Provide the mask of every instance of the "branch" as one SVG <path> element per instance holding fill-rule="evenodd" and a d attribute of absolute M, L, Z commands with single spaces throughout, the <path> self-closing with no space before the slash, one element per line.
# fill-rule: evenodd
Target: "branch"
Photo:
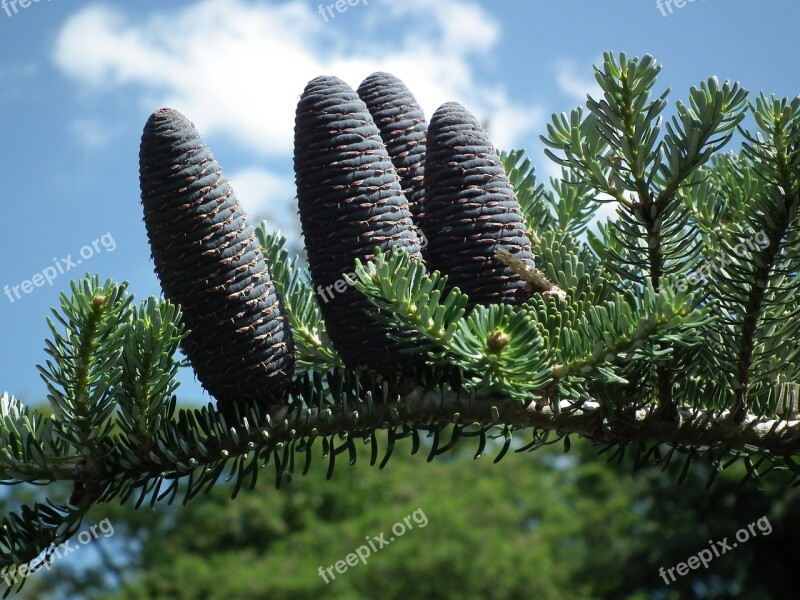
<path fill-rule="evenodd" d="M 295 437 L 307 436 L 314 428 L 323 436 L 347 431 L 355 433 L 384 425 L 422 423 L 429 425 L 453 422 L 456 414 L 460 423 L 477 423 L 481 425 L 508 425 L 516 429 L 533 428 L 577 434 L 597 443 L 627 443 L 641 441 L 673 445 L 720 446 L 731 450 L 766 451 L 778 456 L 800 454 L 800 420 L 786 420 L 748 415 L 742 423 L 733 422 L 727 409 L 721 413 L 689 408 L 679 408 L 677 421 L 659 418 L 654 407 L 637 410 L 626 419 L 619 415 L 604 424 L 604 415 L 599 402 L 588 401 L 577 406 L 568 401 L 561 401 L 559 415 L 550 408 L 533 402 L 524 407 L 512 398 L 493 397 L 470 399 L 437 390 L 427 392 L 421 387 L 416 387 L 396 403 L 385 405 L 376 404 L 370 412 L 358 412 L 358 405 L 345 410 L 332 407 L 330 417 L 322 418 L 317 409 L 309 416 L 274 415 L 273 422 L 286 420 L 282 431 L 274 430 L 269 433 L 273 442 L 291 440 L 287 432 L 294 430 Z"/>
<path fill-rule="evenodd" d="M 541 271 L 504 249 L 498 249 L 495 253 L 495 257 L 518 275 L 525 281 L 531 284 L 546 298 L 553 296 L 558 297 L 562 302 L 566 300 L 567 296 L 566 292 L 548 280 Z"/>
<path fill-rule="evenodd" d="M 239 457 L 265 456 L 299 440 L 312 440 L 317 438 L 366 439 L 377 429 L 413 428 L 423 430 L 441 429 L 451 423 L 483 429 L 506 426 L 515 430 L 532 429 L 579 435 L 597 444 L 627 444 L 638 442 L 676 446 L 715 447 L 725 451 L 755 453 L 766 452 L 778 457 L 800 455 L 800 421 L 794 413 L 791 419 L 759 417 L 749 413 L 742 422 L 733 421 L 729 410 L 716 412 L 684 407 L 679 409 L 677 419 L 665 419 L 657 414 L 655 405 L 628 412 L 604 410 L 598 401 L 579 402 L 561 401 L 557 410 L 533 401 L 525 405 L 517 399 L 498 396 L 476 397 L 416 385 L 406 393 L 395 396 L 389 401 L 350 401 L 346 406 L 332 405 L 321 408 L 290 405 L 275 410 L 257 424 L 251 419 L 244 426 L 213 428 L 209 435 L 198 439 L 195 431 L 190 437 L 171 428 L 178 438 L 162 439 L 147 454 L 121 461 L 116 453 L 109 455 L 109 470 L 96 474 L 87 484 L 99 490 L 119 480 L 174 479 L 187 476 L 200 469 Z M 63 479 L 74 480 L 84 475 L 77 466 L 71 475 L 64 468 L 59 474 Z M 162 457 L 160 447 L 164 441 L 169 441 L 169 461 Z M 187 411 L 200 421 L 202 410 Z"/>

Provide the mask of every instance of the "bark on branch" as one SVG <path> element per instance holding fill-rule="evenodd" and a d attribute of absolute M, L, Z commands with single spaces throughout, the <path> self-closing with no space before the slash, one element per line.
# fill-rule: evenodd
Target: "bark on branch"
<path fill-rule="evenodd" d="M 533 402 L 523 408 L 510 398 L 479 398 L 472 401 L 451 393 L 446 394 L 417 387 L 394 404 L 375 404 L 370 412 L 359 412 L 359 406 L 346 411 L 332 408 L 329 416 L 325 417 L 315 410 L 301 417 L 289 416 L 286 425 L 270 432 L 273 440 L 292 439 L 285 434 L 293 430 L 296 437 L 309 434 L 315 428 L 320 435 L 329 435 L 345 431 L 355 433 L 389 424 L 431 425 L 452 422 L 454 414 L 458 413 L 460 423 L 499 424 L 512 425 L 515 429 L 534 428 L 578 434 L 596 443 L 616 443 L 641 441 L 676 445 L 711 446 L 733 450 L 768 451 L 778 456 L 800 454 L 800 421 L 758 417 L 748 414 L 742 423 L 734 422 L 729 411 L 714 413 L 700 409 L 680 408 L 676 419 L 666 419 L 655 412 L 655 405 L 650 409 L 640 409 L 626 416 L 614 416 L 603 426 L 603 415 L 599 402 L 588 401 L 577 407 L 567 402 L 562 402 L 560 414 L 555 414 L 550 407 Z M 286 416 L 276 415 L 281 423 Z"/>

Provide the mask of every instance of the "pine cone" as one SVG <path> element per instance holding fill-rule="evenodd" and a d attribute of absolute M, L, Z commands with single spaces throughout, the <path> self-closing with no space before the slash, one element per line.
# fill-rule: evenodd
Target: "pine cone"
<path fill-rule="evenodd" d="M 495 250 L 502 248 L 522 259 L 531 259 L 531 245 L 519 204 L 494 148 L 478 121 L 460 103 L 448 102 L 437 109 L 429 124 L 425 172 L 424 220 L 421 227 L 428 240 L 426 258 L 429 268 L 447 274 L 449 286 L 458 288 L 469 296 L 470 305 L 502 303 L 515 304 L 523 302 L 530 296 L 531 290 L 519 276 L 494 257 Z"/>
<path fill-rule="evenodd" d="M 420 259 L 420 240 L 395 170 L 375 124 L 365 104 L 349 86 L 338 78 L 322 76 L 314 79 L 307 85 L 298 104 L 295 127 L 295 151 L 294 162 L 300 218 L 308 257 L 309 268 L 329 337 L 345 363 L 351 366 L 364 365 L 380 370 L 414 363 L 410 355 L 400 355 L 399 350 L 409 344 L 389 339 L 386 334 L 403 335 L 378 323 L 365 312 L 375 310 L 359 290 L 345 284 L 343 275 L 354 273 L 355 259 L 370 260 L 376 246 L 384 252 L 399 247 Z"/>
<path fill-rule="evenodd" d="M 375 72 L 362 82 L 357 91 L 360 98 L 364 101 L 378 128 L 401 183 L 402 190 L 408 202 L 410 210 L 416 223 L 420 223 L 422 215 L 424 188 L 424 166 L 426 147 L 426 135 L 427 125 L 422 111 L 415 98 L 402 81 L 389 73 Z"/>
<path fill-rule="evenodd" d="M 183 342 L 183 348 L 203 387 L 216 398 L 221 411 L 234 414 L 233 408 L 238 406 L 240 414 L 254 402 L 261 408 L 271 408 L 284 402 L 294 370 L 294 348 L 289 322 L 252 227 L 246 223 L 246 215 L 218 164 L 192 123 L 176 110 L 162 109 L 151 115 L 144 128 L 140 150 L 140 184 L 145 223 L 157 274 L 165 296 L 181 306 L 189 333 Z"/>

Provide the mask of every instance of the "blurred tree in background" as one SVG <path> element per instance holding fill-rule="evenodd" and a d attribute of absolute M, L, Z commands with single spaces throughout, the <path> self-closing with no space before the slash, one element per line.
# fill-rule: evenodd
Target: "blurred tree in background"
<path fill-rule="evenodd" d="M 43 599 L 85 598 L 90 600 L 189 599 L 435 598 L 494 599 L 531 597 L 544 599 L 584 598 L 637 600 L 699 598 L 792 598 L 793 570 L 785 568 L 800 556 L 795 543 L 800 531 L 798 491 L 767 481 L 763 491 L 741 481 L 744 470 L 726 470 L 706 492 L 709 473 L 695 464 L 679 487 L 675 484 L 681 464 L 676 460 L 665 472 L 650 468 L 634 473 L 630 459 L 607 462 L 597 448 L 578 440 L 567 455 L 560 444 L 542 448 L 534 454 L 509 454 L 500 465 L 492 465 L 490 456 L 473 461 L 466 447 L 424 466 L 424 456 L 410 456 L 410 445 L 402 444 L 383 471 L 361 462 L 338 470 L 333 480 L 325 481 L 323 464 L 315 463 L 308 476 L 285 482 L 280 492 L 263 476 L 255 489 L 230 502 L 230 486 L 222 485 L 184 507 L 161 505 L 157 511 L 112 503 L 96 507 L 85 520 L 85 526 L 109 518 L 115 535 L 94 541 L 53 564 L 51 571 L 31 574 L 19 597 Z M 669 568 L 708 547 L 709 540 L 734 539 L 735 531 L 766 515 L 774 530 L 768 535 L 758 535 L 667 586 L 659 576 L 659 567 Z M 317 571 L 344 559 L 369 537 L 390 536 L 391 526 L 420 508 L 429 521 L 424 527 L 412 520 L 404 535 L 367 558 L 326 584 Z M 23 499 L 24 488 L 14 488 L 1 505 L 7 511 Z"/>

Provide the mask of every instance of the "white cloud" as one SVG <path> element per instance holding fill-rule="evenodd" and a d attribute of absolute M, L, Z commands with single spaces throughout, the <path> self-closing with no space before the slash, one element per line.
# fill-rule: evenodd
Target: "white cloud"
<path fill-rule="evenodd" d="M 287 202 L 294 198 L 294 181 L 292 177 L 266 170 L 253 168 L 233 172 L 229 177 L 230 182 L 239 200 L 252 220 L 264 218 L 270 221 L 271 226 L 279 228 L 288 233 L 296 220 L 295 216 L 286 211 Z"/>
<path fill-rule="evenodd" d="M 476 72 L 481 60 L 490 60 L 501 33 L 499 22 L 476 3 L 465 0 L 374 0 L 367 5 L 355 5 L 334 21 L 325 22 L 316 11 L 316 4 L 295 0 L 278 4 L 250 3 L 243 0 L 200 0 L 188 7 L 162 9 L 143 18 L 101 5 L 91 5 L 75 13 L 60 30 L 53 57 L 56 64 L 65 74 L 95 94 L 122 89 L 129 90 L 148 111 L 169 105 L 186 114 L 206 137 L 221 133 L 238 145 L 261 156 L 284 157 L 291 153 L 296 101 L 308 81 L 319 74 L 336 74 L 355 88 L 370 73 L 383 69 L 400 77 L 414 93 L 429 119 L 436 107 L 448 100 L 460 101 L 482 121 L 490 123 L 493 141 L 500 148 L 529 144 L 543 120 L 543 111 L 537 106 L 513 101 L 499 84 Z M 388 27 L 391 37 L 381 32 Z"/>
<path fill-rule="evenodd" d="M 537 138 L 537 132 L 545 118 L 545 110 L 535 109 L 516 109 L 512 107 L 508 107 L 490 114 L 495 115 L 488 118 L 487 129 L 493 143 L 502 150 L 510 150 L 516 147 L 528 146 Z M 505 102 L 505 97 L 497 102 Z"/>
<path fill-rule="evenodd" d="M 401 22 L 413 19 L 414 23 L 406 34 L 412 36 L 415 44 L 430 42 L 430 36 L 435 35 L 440 42 L 438 46 L 449 49 L 452 53 L 463 55 L 476 52 L 486 53 L 491 51 L 500 37 L 501 32 L 498 22 L 477 4 L 460 0 L 439 0 L 435 2 L 428 0 L 397 0 L 388 3 L 387 8 L 391 16 Z"/>
<path fill-rule="evenodd" d="M 596 99 L 600 98 L 603 94 L 602 90 L 594 77 L 592 68 L 588 65 L 586 68 L 580 67 L 576 61 L 569 59 L 561 59 L 556 64 L 556 82 L 559 89 L 564 95 L 576 100 L 582 104 L 585 103 L 587 94 Z M 602 64 L 602 59 L 600 61 L 595 64 Z"/>
<path fill-rule="evenodd" d="M 157 13 L 141 24 L 130 24 L 117 12 L 103 6 L 91 6 L 79 12 L 66 23 L 59 36 L 55 53 L 56 65 L 76 80 L 99 91 L 128 86 L 149 110 L 171 105 L 187 115 L 206 136 L 221 131 L 247 147 L 266 153 L 284 153 L 290 150 L 296 89 L 303 72 L 312 69 L 313 55 L 299 43 L 316 24 L 301 3 L 265 8 L 252 7 L 237 1 L 207 0 L 180 11 Z"/>
<path fill-rule="evenodd" d="M 585 106 L 587 95 L 598 100 L 603 95 L 603 91 L 594 77 L 594 72 L 591 65 L 581 66 L 575 59 L 559 59 L 555 64 L 556 84 L 561 93 L 574 100 L 581 106 Z M 608 218 L 613 217 L 617 208 L 617 202 L 604 202 L 598 207 L 591 229 L 595 230 L 598 223 L 603 222 Z M 556 163 L 548 160 L 544 165 L 544 174 L 547 179 L 561 179 L 562 173 L 562 167 Z M 611 200 L 612 196 L 601 192 L 597 197 L 604 200 Z M 594 64 L 602 64 L 602 57 L 594 62 Z"/>
<path fill-rule="evenodd" d="M 70 132 L 81 145 L 90 150 L 95 150 L 103 148 L 109 145 L 116 137 L 121 132 L 119 127 L 110 127 L 100 119 L 95 117 L 77 118 L 72 122 L 69 127 Z"/>

